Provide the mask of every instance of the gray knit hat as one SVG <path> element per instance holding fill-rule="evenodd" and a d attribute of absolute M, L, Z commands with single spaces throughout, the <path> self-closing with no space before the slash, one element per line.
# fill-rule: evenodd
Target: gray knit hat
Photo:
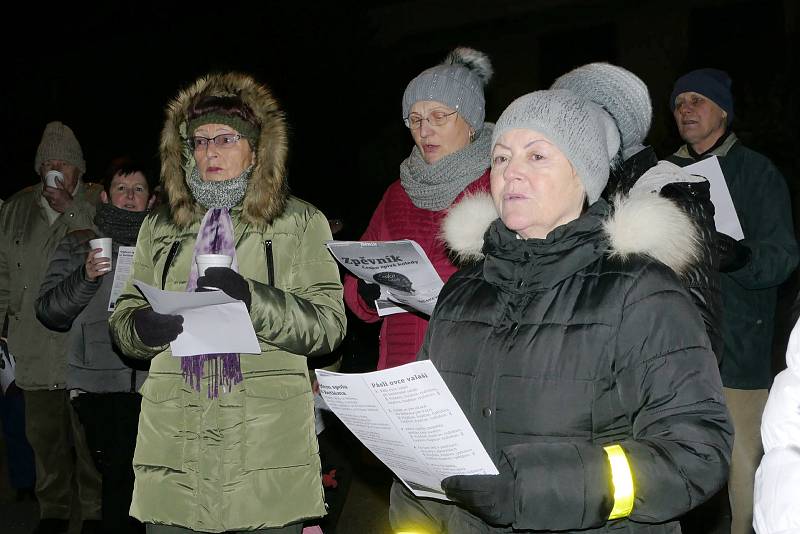
<path fill-rule="evenodd" d="M 623 153 L 625 159 L 640 151 L 651 125 L 652 117 L 652 105 L 648 89 L 645 83 L 633 73 L 621 67 L 605 63 L 590 63 L 577 68 L 561 76 L 552 84 L 551 89 L 566 89 L 601 106 L 614 118 L 620 131 Z"/>
<path fill-rule="evenodd" d="M 495 126 L 491 142 L 492 149 L 504 133 L 513 129 L 531 129 L 543 134 L 555 144 L 573 165 L 586 190 L 588 202 L 592 204 L 599 198 L 608 181 L 611 161 L 620 149 L 620 139 L 616 124 L 610 115 L 599 106 L 566 90 L 544 90 L 527 94 L 513 101 L 501 115 Z"/>
<path fill-rule="evenodd" d="M 58 121 L 54 121 L 47 124 L 38 147 L 35 158 L 35 170 L 37 174 L 40 172 L 41 166 L 46 160 L 62 160 L 72 164 L 78 168 L 82 174 L 85 173 L 86 166 L 81 147 L 73 132 L 69 127 Z"/>
<path fill-rule="evenodd" d="M 457 111 L 473 129 L 480 130 L 483 126 L 485 115 L 484 87 L 494 73 L 488 55 L 470 48 L 460 47 L 450 52 L 443 63 L 425 70 L 409 83 L 403 95 L 402 106 L 403 119 L 407 118 L 415 102 L 431 100 L 440 102 Z"/>

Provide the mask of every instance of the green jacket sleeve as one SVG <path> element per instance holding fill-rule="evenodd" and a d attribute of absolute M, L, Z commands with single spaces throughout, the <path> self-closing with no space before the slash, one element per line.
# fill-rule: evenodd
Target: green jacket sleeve
<path fill-rule="evenodd" d="M 650 268 L 632 286 L 625 298 L 612 364 L 620 406 L 621 426 L 628 426 L 627 437 L 606 443 L 562 442 L 522 444 L 505 448 L 503 452 L 515 475 L 516 528 L 539 530 L 569 530 L 599 527 L 607 522 L 614 502 L 614 491 L 611 468 L 604 446 L 621 445 L 627 458 L 635 489 L 633 509 L 629 517 L 636 522 L 657 523 L 676 518 L 712 495 L 726 482 L 732 439 L 732 430 L 723 400 L 721 380 L 700 317 L 687 296 L 663 269 L 655 272 Z"/>
<path fill-rule="evenodd" d="M 301 242 L 290 266 L 290 287 L 278 288 L 250 280 L 252 299 L 250 314 L 259 342 L 296 354 L 310 356 L 327 354 L 333 351 L 344 337 L 346 322 L 339 271 L 324 242 L 331 239 L 330 228 L 322 212 L 315 212 L 309 219 L 302 233 Z"/>
<path fill-rule="evenodd" d="M 124 354 L 133 358 L 150 359 L 167 348 L 168 345 L 157 347 L 149 347 L 140 340 L 135 330 L 132 315 L 136 310 L 150 306 L 144 298 L 132 284 L 135 279 L 151 285 L 155 284 L 154 268 L 152 256 L 152 240 L 155 217 L 152 215 L 147 217 L 142 225 L 137 243 L 131 276 L 127 284 L 116 303 L 114 311 L 109 319 L 110 331 L 114 342 Z"/>
<path fill-rule="evenodd" d="M 751 259 L 743 268 L 727 274 L 745 289 L 763 289 L 778 286 L 787 279 L 798 263 L 798 248 L 793 229 L 789 191 L 784 178 L 769 160 L 759 158 L 759 161 L 753 161 L 747 167 L 748 174 L 745 178 L 752 187 L 748 196 L 749 205 L 745 208 L 754 214 L 745 231 L 745 239 L 740 242 L 751 250 Z"/>

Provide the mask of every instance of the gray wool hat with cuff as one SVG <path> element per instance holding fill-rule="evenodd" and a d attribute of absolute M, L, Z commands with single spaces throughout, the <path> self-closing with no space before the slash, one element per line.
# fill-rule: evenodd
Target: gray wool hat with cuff
<path fill-rule="evenodd" d="M 85 173 L 86 165 L 81 147 L 76 137 L 71 129 L 60 121 L 54 121 L 47 124 L 44 131 L 35 156 L 35 173 L 39 173 L 44 162 L 50 160 L 60 160 L 65 161 L 77 167 L 82 174 Z"/>
<path fill-rule="evenodd" d="M 616 123 L 610 115 L 598 105 L 566 90 L 544 90 L 527 94 L 513 101 L 501 115 L 495 126 L 491 143 L 492 149 L 503 134 L 514 129 L 527 129 L 539 132 L 553 142 L 572 164 L 584 186 L 589 204 L 598 200 L 608 181 L 611 161 L 620 149 L 620 138 Z"/>
<path fill-rule="evenodd" d="M 653 115 L 651 98 L 646 84 L 636 75 L 624 68 L 607 63 L 598 62 L 580 66 L 561 76 L 552 84 L 551 89 L 566 89 L 603 107 L 616 122 L 621 136 L 623 158 L 627 159 L 644 148 L 643 143 L 650 129 Z"/>
<path fill-rule="evenodd" d="M 485 118 L 485 106 L 484 87 L 491 78 L 493 71 L 488 56 L 480 51 L 465 47 L 459 47 L 450 52 L 444 62 L 422 72 L 409 83 L 404 93 L 402 101 L 402 111 L 404 119 L 408 117 L 414 104 L 420 101 L 438 101 L 458 112 L 475 131 L 480 130 L 483 126 Z"/>

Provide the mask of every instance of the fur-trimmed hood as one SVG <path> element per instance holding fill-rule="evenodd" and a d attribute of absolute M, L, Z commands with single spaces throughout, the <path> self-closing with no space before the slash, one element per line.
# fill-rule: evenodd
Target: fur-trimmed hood
<path fill-rule="evenodd" d="M 635 188 L 626 196 L 618 196 L 614 199 L 612 212 L 603 225 L 610 242 L 610 255 L 622 258 L 637 254 L 647 255 L 667 265 L 678 275 L 682 275 L 701 259 L 700 233 L 688 215 L 672 201 L 659 195 L 657 190 L 646 188 Z M 480 193 L 465 198 L 450 208 L 443 222 L 441 236 L 459 263 L 473 263 L 483 259 L 484 234 L 498 215 L 492 199 L 488 193 Z M 660 168 L 659 172 L 664 172 L 664 168 Z"/>
<path fill-rule="evenodd" d="M 192 101 L 198 94 L 220 95 L 238 95 L 253 111 L 261 124 L 260 136 L 256 148 L 256 159 L 242 206 L 242 219 L 251 224 L 261 225 L 268 224 L 284 210 L 288 194 L 285 168 L 288 151 L 287 127 L 283 112 L 267 87 L 258 83 L 249 75 L 238 73 L 205 75 L 182 91 L 169 103 L 166 113 L 166 121 L 162 132 L 160 149 L 161 157 L 161 179 L 168 197 L 173 219 L 178 226 L 185 227 L 200 219 L 205 211 L 194 199 L 186 183 L 186 177 L 194 168 L 194 157 L 188 145 L 187 114 Z"/>

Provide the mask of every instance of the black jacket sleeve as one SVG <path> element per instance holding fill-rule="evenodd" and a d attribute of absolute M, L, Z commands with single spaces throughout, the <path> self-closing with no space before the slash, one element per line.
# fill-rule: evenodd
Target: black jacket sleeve
<path fill-rule="evenodd" d="M 88 281 L 84 275 L 84 261 L 89 251 L 88 240 L 94 237 L 93 233 L 86 231 L 79 231 L 66 235 L 52 255 L 48 268 L 42 283 L 36 303 L 36 315 L 40 322 L 49 329 L 60 331 L 69 331 L 73 321 L 92 299 L 101 284 L 97 281 Z"/>

